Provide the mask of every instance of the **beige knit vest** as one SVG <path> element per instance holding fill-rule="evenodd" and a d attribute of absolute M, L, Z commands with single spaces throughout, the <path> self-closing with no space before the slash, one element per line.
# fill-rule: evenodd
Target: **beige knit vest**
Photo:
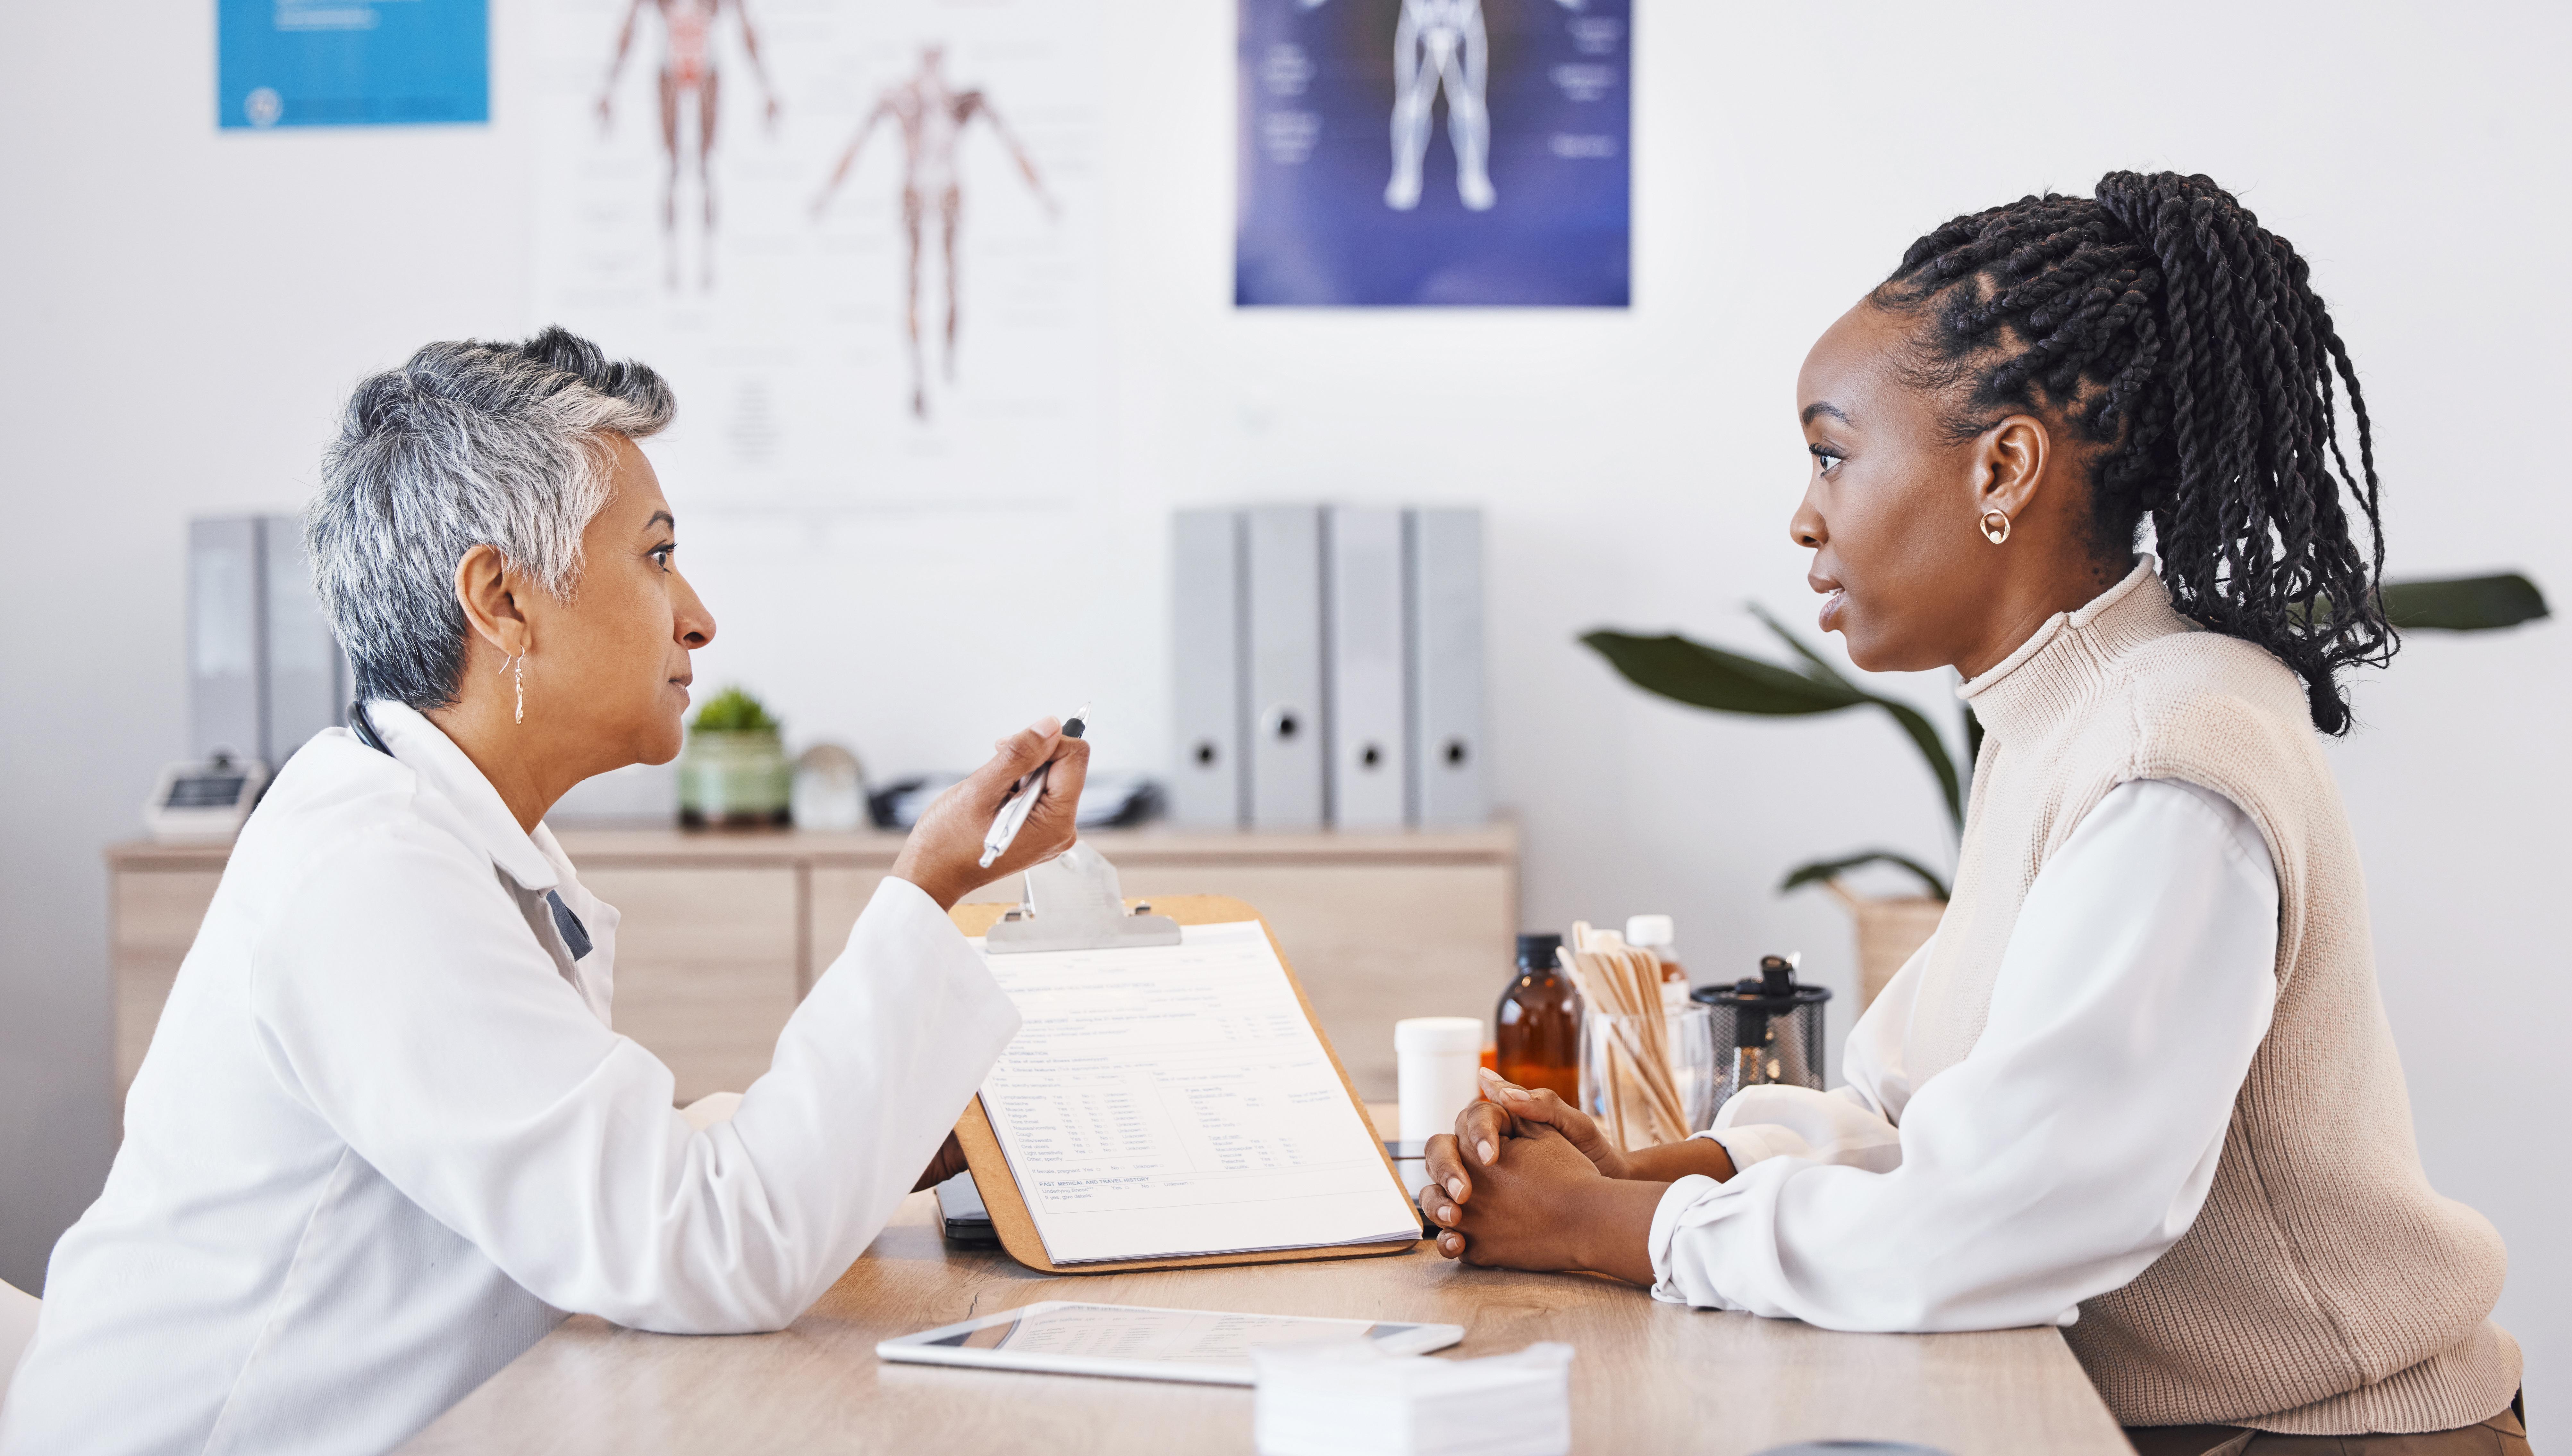
<path fill-rule="evenodd" d="M 2136 778 L 2179 779 L 2225 795 L 2260 828 L 2279 878 L 2274 1018 L 2238 1094 L 2213 1187 L 2191 1230 L 2134 1282 L 2085 1303 L 2068 1339 L 2117 1418 L 2127 1425 L 2221 1422 L 2311 1435 L 2443 1430 L 2484 1420 L 2508 1404 L 2521 1376 L 2517 1345 L 2487 1318 L 2503 1282 L 2505 1250 L 2487 1219 L 2431 1189 L 2418 1160 L 2402 1073 L 2375 982 L 2364 887 L 2353 838 L 2313 731 L 2299 680 L 2274 657 L 2244 641 L 2199 629 L 2175 612 L 2150 561 L 2081 611 L 2052 617 L 2026 644 L 1962 691 L 1984 725 L 1953 896 L 1924 969 L 1905 1062 L 1916 1086 L 1965 1057 L 1982 1034 L 1994 977 L 2025 895 L 2044 864 L 2111 788 Z"/>

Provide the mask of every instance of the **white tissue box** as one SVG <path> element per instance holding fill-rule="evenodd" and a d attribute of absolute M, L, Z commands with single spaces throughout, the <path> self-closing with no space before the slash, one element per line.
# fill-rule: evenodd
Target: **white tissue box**
<path fill-rule="evenodd" d="M 1368 1341 L 1255 1350 L 1254 1440 L 1260 1456 L 1436 1456 L 1447 1451 L 1482 1456 L 1567 1456 L 1572 1446 L 1569 1392 L 1570 1345 L 1549 1341 L 1513 1353 L 1470 1360 L 1384 1354 Z"/>

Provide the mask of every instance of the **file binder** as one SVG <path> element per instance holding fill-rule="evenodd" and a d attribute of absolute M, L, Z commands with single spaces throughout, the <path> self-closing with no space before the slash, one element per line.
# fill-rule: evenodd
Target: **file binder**
<path fill-rule="evenodd" d="M 266 762 L 281 764 L 322 729 L 338 725 L 351 694 L 344 660 L 322 615 L 312 582 L 300 519 L 289 514 L 260 517 L 264 583 L 267 678 Z"/>
<path fill-rule="evenodd" d="M 1259 828 L 1317 828 L 1325 822 L 1327 765 L 1324 753 L 1324 677 L 1322 655 L 1321 512 L 1318 506 L 1255 507 L 1245 514 L 1248 702 L 1248 823 Z"/>
<path fill-rule="evenodd" d="M 346 662 L 322 614 L 304 551 L 300 519 L 290 515 L 195 518 L 189 528 L 189 651 L 192 759 L 207 760 L 219 753 L 275 768 L 321 729 L 339 724 L 349 695 Z"/>
<path fill-rule="evenodd" d="M 1174 512 L 1172 546 L 1172 603 L 1173 697 L 1177 762 L 1171 776 L 1170 816 L 1179 825 L 1232 828 L 1245 822 L 1248 765 L 1244 722 L 1246 690 L 1241 667 L 1243 624 L 1242 526 L 1240 512 L 1230 509 L 1187 509 Z"/>
<path fill-rule="evenodd" d="M 1407 532 L 1414 775 L 1413 822 L 1425 826 L 1481 825 L 1489 818 L 1490 804 L 1483 734 L 1484 653 L 1483 628 L 1482 513 L 1477 509 L 1423 508 L 1408 512 Z"/>
<path fill-rule="evenodd" d="M 191 727 L 188 758 L 203 761 L 219 756 L 269 763 L 264 695 L 266 676 L 260 533 L 256 516 L 194 519 L 189 526 L 189 655 Z"/>
<path fill-rule="evenodd" d="M 1392 508 L 1332 507 L 1326 515 L 1326 658 L 1329 674 L 1327 731 L 1329 819 L 1337 828 L 1399 828 L 1408 820 L 1410 746 L 1406 726 L 1402 511 Z"/>

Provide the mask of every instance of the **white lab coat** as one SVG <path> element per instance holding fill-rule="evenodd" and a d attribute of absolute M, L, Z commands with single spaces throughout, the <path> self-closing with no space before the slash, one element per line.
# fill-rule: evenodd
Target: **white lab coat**
<path fill-rule="evenodd" d="M 296 754 L 244 831 L 130 1092 L 124 1141 L 101 1196 L 54 1250 L 38 1333 L 0 1414 L 0 1450 L 11 1456 L 95 1452 L 372 1452 L 395 1446 L 574 1311 L 657 1332 L 720 1333 L 781 1328 L 831 1285 L 890 1218 L 1018 1025 L 1012 1005 L 956 928 L 916 886 L 888 879 L 780 1038 L 774 1062 L 728 1119 L 697 1130 L 673 1108 L 673 1075 L 652 1054 L 609 1029 L 617 912 L 585 893 L 549 832 L 522 833 L 495 790 L 437 727 L 409 709 L 377 701 L 369 711 L 392 757 L 330 729 Z M 556 893 L 592 943 L 576 961 L 547 895 Z"/>

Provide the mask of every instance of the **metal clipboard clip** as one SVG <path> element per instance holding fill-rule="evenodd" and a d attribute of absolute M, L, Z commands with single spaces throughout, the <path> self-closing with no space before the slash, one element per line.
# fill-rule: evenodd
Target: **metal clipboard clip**
<path fill-rule="evenodd" d="M 986 954 L 1135 948 L 1178 945 L 1181 939 L 1179 926 L 1172 918 L 1150 914 L 1148 903 L 1127 910 L 1115 868 L 1084 841 L 1078 841 L 1056 859 L 1030 867 L 1025 873 L 1021 904 L 989 927 L 984 936 Z"/>

